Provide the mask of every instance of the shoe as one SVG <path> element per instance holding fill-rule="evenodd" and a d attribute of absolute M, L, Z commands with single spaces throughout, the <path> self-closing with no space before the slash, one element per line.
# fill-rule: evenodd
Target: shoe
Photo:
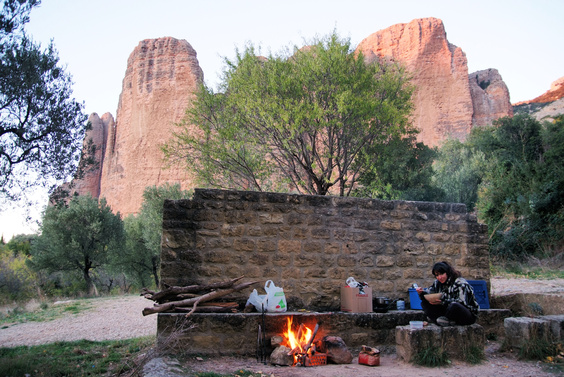
<path fill-rule="evenodd" d="M 455 326 L 457 322 L 449 320 L 448 318 L 444 316 L 441 316 L 437 318 L 436 323 L 440 326 L 444 326 L 442 327 L 449 326 Z"/>

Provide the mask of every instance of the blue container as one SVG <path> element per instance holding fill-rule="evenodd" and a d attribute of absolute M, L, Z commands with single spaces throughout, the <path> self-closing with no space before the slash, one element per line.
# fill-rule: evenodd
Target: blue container
<path fill-rule="evenodd" d="M 468 283 L 472 286 L 477 303 L 478 302 L 480 309 L 490 309 L 489 300 L 487 290 L 487 285 L 486 281 L 482 280 L 468 280 Z"/>
<path fill-rule="evenodd" d="M 415 288 L 409 288 L 410 307 L 411 309 L 422 310 L 421 301 L 421 300 Z"/>

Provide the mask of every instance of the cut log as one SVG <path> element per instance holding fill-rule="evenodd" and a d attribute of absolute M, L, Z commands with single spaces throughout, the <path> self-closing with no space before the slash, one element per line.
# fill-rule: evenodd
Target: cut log
<path fill-rule="evenodd" d="M 210 301 L 218 298 L 249 287 L 253 285 L 258 283 L 260 281 L 254 281 L 240 284 L 228 289 L 219 290 L 208 293 L 196 298 L 192 298 L 178 301 L 169 302 L 161 304 L 156 304 L 152 307 L 143 309 L 142 313 L 144 316 L 148 315 L 167 311 L 171 310 L 176 307 L 185 307 L 193 305 L 194 310 L 200 302 Z"/>
<path fill-rule="evenodd" d="M 242 276 L 231 280 L 203 285 L 177 286 L 168 287 L 161 291 L 153 294 L 149 297 L 145 296 L 149 299 L 157 302 L 162 303 L 170 299 L 168 298 L 178 295 L 186 293 L 195 293 L 204 291 L 208 291 L 218 289 L 222 289 L 231 288 L 237 281 L 241 280 L 245 276 Z"/>

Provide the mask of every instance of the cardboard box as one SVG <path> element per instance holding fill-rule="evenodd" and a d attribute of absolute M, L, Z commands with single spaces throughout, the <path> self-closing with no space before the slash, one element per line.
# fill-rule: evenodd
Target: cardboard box
<path fill-rule="evenodd" d="M 353 312 L 357 313 L 368 312 L 373 312 L 372 291 L 370 287 L 364 287 L 364 293 L 360 293 L 358 288 L 352 288 L 348 286 L 342 286 L 341 289 L 341 311 L 346 312 Z"/>

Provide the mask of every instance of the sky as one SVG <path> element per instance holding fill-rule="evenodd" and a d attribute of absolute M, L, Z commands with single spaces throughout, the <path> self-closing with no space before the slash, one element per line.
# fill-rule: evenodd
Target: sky
<path fill-rule="evenodd" d="M 564 49 L 561 42 L 564 32 L 564 1 L 556 0 L 476 0 L 472 1 L 450 0 L 345 0 L 295 0 L 275 1 L 261 0 L 42 0 L 42 4 L 33 10 L 25 31 L 45 48 L 52 40 L 57 50 L 61 63 L 73 77 L 75 98 L 84 103 L 86 114 L 109 112 L 115 117 L 128 57 L 141 40 L 168 36 L 187 40 L 195 50 L 207 84 L 213 87 L 219 82 L 226 58 L 233 58 L 237 48 L 242 49 L 249 43 L 262 48 L 263 55 L 281 52 L 285 47 L 302 46 L 316 37 L 326 36 L 334 30 L 343 38 L 349 38 L 353 47 L 373 33 L 399 23 L 406 23 L 419 18 L 435 17 L 443 21 L 449 42 L 461 48 L 467 56 L 469 73 L 490 68 L 498 70 L 509 89 L 511 103 L 535 98 L 549 89 L 551 83 L 564 75 Z M 14 234 L 34 232 L 38 226 L 23 222 L 21 211 L 0 212 L 0 232 L 7 240 Z M 32 217 L 38 217 L 42 208 L 34 208 Z"/>

